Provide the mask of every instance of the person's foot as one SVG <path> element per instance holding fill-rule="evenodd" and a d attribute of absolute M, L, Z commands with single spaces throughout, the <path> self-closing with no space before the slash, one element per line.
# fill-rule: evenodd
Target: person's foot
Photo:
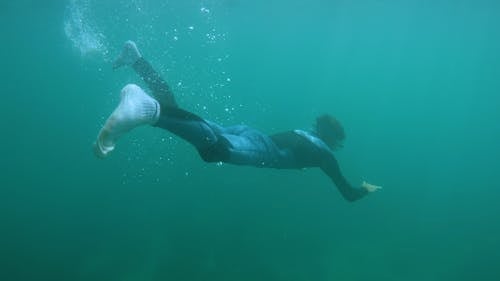
<path fill-rule="evenodd" d="M 129 40 L 124 43 L 124 45 L 122 51 L 116 59 L 113 64 L 113 69 L 115 69 L 119 68 L 123 66 L 130 66 L 134 64 L 138 59 L 142 57 L 134 41 Z"/>
<path fill-rule="evenodd" d="M 120 102 L 118 106 L 108 118 L 104 126 L 100 131 L 94 146 L 94 151 L 97 156 L 104 159 L 114 148 L 117 140 L 123 135 L 134 128 L 143 125 L 149 124 L 151 125 L 157 122 L 160 114 L 160 107 L 158 102 L 147 94 L 139 87 L 133 84 L 129 84 L 122 89 Z"/>

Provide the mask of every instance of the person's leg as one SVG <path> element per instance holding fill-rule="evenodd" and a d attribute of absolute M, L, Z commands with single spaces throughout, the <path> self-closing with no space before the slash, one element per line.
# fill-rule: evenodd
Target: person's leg
<path fill-rule="evenodd" d="M 123 135 L 134 128 L 143 125 L 150 124 L 150 125 L 154 124 L 158 121 L 160 113 L 160 106 L 158 102 L 147 94 L 139 87 L 137 85 L 129 84 L 122 89 L 120 102 L 118 106 L 108 118 L 100 131 L 94 146 L 94 152 L 98 157 L 103 158 L 107 156 L 114 148 L 117 140 Z"/>
<path fill-rule="evenodd" d="M 227 151 L 217 135 L 218 131 L 223 128 L 212 123 L 213 127 L 203 119 L 194 114 L 177 107 L 162 108 L 158 101 L 146 94 L 142 89 L 135 85 L 131 84 L 124 87 L 121 93 L 121 99 L 119 105 L 108 118 L 103 127 L 100 131 L 94 147 L 95 154 L 100 158 L 104 158 L 113 150 L 118 139 L 126 133 L 138 126 L 149 124 L 169 131 L 189 142 L 196 147 L 203 159 L 210 162 L 217 161 L 225 161 L 224 151 Z"/>
<path fill-rule="evenodd" d="M 139 50 L 134 42 L 129 40 L 125 42 L 124 46 L 121 53 L 115 61 L 113 67 L 115 69 L 124 66 L 131 66 L 135 71 L 143 80 L 151 90 L 153 95 L 162 107 L 177 107 L 177 103 L 171 90 L 167 83 L 151 65 L 150 63 L 143 58 Z"/>
<path fill-rule="evenodd" d="M 279 150 L 269 137 L 247 126 L 234 126 L 225 128 L 215 123 L 205 120 L 194 114 L 179 108 L 172 108 L 161 113 L 158 122 L 154 125 L 175 134 L 193 145 L 197 150 L 204 161 L 209 162 L 224 162 L 232 164 L 253 166 L 260 167 L 276 167 L 279 159 Z"/>
<path fill-rule="evenodd" d="M 197 150 L 204 161 L 209 162 L 224 162 L 228 159 L 229 143 L 225 139 L 220 137 L 220 133 L 224 128 L 212 122 L 207 121 L 196 115 L 180 108 L 169 108 L 161 112 L 158 122 L 154 126 L 164 129 L 178 136 L 193 145 Z"/>
<path fill-rule="evenodd" d="M 141 55 L 134 42 L 127 40 L 121 53 L 112 67 L 131 66 L 138 73 L 151 89 L 156 99 L 150 97 L 136 85 L 127 85 L 122 91 L 122 97 L 119 105 L 107 120 L 105 124 L 99 133 L 95 146 L 95 154 L 103 159 L 114 149 L 117 139 L 135 127 L 146 124 L 153 125 L 167 130 L 186 140 L 197 148 L 204 160 L 209 161 L 223 161 L 225 158 L 223 154 L 227 150 L 219 139 L 216 134 L 222 127 L 214 124 L 210 126 L 206 121 L 192 113 L 178 108 L 174 98 L 167 84 Z"/>
<path fill-rule="evenodd" d="M 97 156 L 103 158 L 107 156 L 114 148 L 117 140 L 126 133 L 136 127 L 149 124 L 167 130 L 192 144 L 198 151 L 203 160 L 210 162 L 223 162 L 240 165 L 247 165 L 259 167 L 275 167 L 279 158 L 279 151 L 270 138 L 263 134 L 246 126 L 236 126 L 225 128 L 211 122 L 207 121 L 192 113 L 176 107 L 167 108 L 165 111 L 156 100 L 149 96 L 139 87 L 131 84 L 124 87 L 121 93 L 121 102 L 108 119 L 99 133 L 94 149 Z"/>
<path fill-rule="evenodd" d="M 175 134 L 195 146 L 203 160 L 210 162 L 216 162 L 221 161 L 240 165 L 271 166 L 276 155 L 276 147 L 269 138 L 261 133 L 244 126 L 239 126 L 224 128 L 214 123 L 207 121 L 188 111 L 178 108 L 172 93 L 167 84 L 142 56 L 134 42 L 127 40 L 121 53 L 113 65 L 114 68 L 128 65 L 133 67 L 151 89 L 156 100 L 150 97 L 135 85 L 126 86 L 122 92 L 122 99 L 118 107 L 108 119 L 100 133 L 95 146 L 96 155 L 104 157 L 113 150 L 117 139 L 125 133 L 138 126 L 148 124 L 162 128 Z"/>

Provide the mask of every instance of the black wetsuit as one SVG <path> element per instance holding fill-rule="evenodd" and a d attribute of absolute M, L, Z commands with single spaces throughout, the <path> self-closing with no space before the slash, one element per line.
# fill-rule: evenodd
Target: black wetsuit
<path fill-rule="evenodd" d="M 179 108 L 168 85 L 146 60 L 141 58 L 134 63 L 133 68 L 141 77 L 152 91 L 154 96 L 160 104 L 161 110 L 159 119 L 155 126 L 165 129 L 184 139 L 196 147 L 201 157 L 208 162 L 223 162 L 233 164 L 282 169 L 299 169 L 309 167 L 319 167 L 335 184 L 345 199 L 349 201 L 354 201 L 361 198 L 368 193 L 365 189 L 352 187 L 343 176 L 332 152 L 325 143 L 312 132 L 299 130 L 288 131 L 272 135 L 268 135 L 244 125 L 225 127 L 204 119 L 188 111 Z"/>

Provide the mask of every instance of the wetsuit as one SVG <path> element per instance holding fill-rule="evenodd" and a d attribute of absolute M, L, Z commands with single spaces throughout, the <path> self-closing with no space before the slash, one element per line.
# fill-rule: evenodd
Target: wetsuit
<path fill-rule="evenodd" d="M 352 187 L 343 176 L 332 152 L 324 142 L 312 132 L 297 130 L 289 131 L 271 135 L 267 135 L 245 125 L 223 127 L 178 107 L 173 94 L 168 85 L 145 59 L 141 58 L 133 64 L 133 68 L 149 87 L 160 104 L 161 110 L 159 119 L 155 126 L 165 129 L 184 139 L 195 146 L 203 160 L 209 162 L 223 162 L 232 164 L 281 169 L 299 169 L 309 167 L 318 167 L 331 178 L 345 199 L 349 201 L 354 201 L 361 198 L 368 193 L 365 189 Z"/>

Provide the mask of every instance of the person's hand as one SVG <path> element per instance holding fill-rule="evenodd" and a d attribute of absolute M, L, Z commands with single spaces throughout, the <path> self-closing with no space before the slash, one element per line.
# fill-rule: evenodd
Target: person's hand
<path fill-rule="evenodd" d="M 363 188 L 369 192 L 370 193 L 377 191 L 383 188 L 380 186 L 375 185 L 368 183 L 365 181 L 363 181 L 362 184 L 362 188 Z"/>

